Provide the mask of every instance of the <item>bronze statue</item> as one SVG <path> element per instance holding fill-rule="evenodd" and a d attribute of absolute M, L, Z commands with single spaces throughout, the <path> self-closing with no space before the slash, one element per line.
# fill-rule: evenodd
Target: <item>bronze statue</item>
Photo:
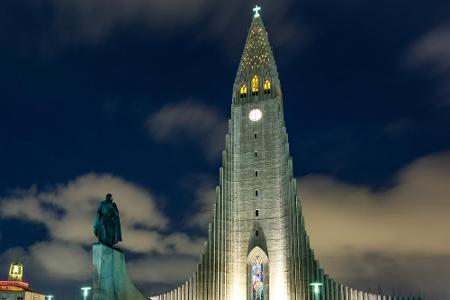
<path fill-rule="evenodd" d="M 107 246 L 111 247 L 121 241 L 122 241 L 120 220 L 119 211 L 116 204 L 113 201 L 112 194 L 107 194 L 106 199 L 100 202 L 97 207 L 97 211 L 96 218 L 94 226 L 94 233 L 96 237 L 98 237 L 99 242 Z"/>

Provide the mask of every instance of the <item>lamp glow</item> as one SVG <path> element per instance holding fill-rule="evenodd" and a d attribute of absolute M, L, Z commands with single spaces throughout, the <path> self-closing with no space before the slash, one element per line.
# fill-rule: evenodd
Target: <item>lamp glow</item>
<path fill-rule="evenodd" d="M 53 300 L 54 296 L 52 295 L 46 295 L 45 298 L 46 296 L 46 300 Z"/>
<path fill-rule="evenodd" d="M 89 287 L 82 287 L 81 289 L 83 293 L 84 300 L 87 300 L 88 295 L 89 297 L 89 291 L 93 288 Z"/>
<path fill-rule="evenodd" d="M 323 284 L 319 282 L 317 282 L 309 284 L 313 287 L 313 291 L 315 294 L 319 294 L 320 290 L 320 287 L 324 285 Z"/>

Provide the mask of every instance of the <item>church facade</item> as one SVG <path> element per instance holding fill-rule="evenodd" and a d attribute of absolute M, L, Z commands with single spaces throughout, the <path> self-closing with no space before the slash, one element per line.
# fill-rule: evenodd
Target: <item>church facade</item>
<path fill-rule="evenodd" d="M 182 286 L 161 295 L 149 297 L 153 300 L 311 300 L 317 299 L 336 300 L 359 300 L 420 299 L 382 296 L 362 292 L 340 284 L 328 276 L 321 267 L 311 247 L 306 229 L 289 149 L 288 137 L 284 120 L 283 95 L 276 65 L 262 18 L 256 8 L 233 87 L 231 114 L 219 176 L 219 184 L 216 189 L 216 201 L 213 219 L 209 226 L 209 236 L 204 253 L 194 273 Z"/>
<path fill-rule="evenodd" d="M 305 227 L 300 198 L 293 173 L 293 162 L 289 152 L 288 136 L 284 121 L 283 96 L 277 69 L 264 24 L 257 8 L 249 32 L 233 88 L 231 115 L 225 149 L 222 156 L 222 164 L 213 221 L 210 225 L 206 250 L 196 271 L 188 281 L 176 290 L 151 298 L 156 300 L 179 299 L 276 300 L 304 300 L 309 299 L 344 300 L 389 299 L 384 296 L 365 293 L 342 285 L 330 278 L 320 266 L 311 247 Z"/>

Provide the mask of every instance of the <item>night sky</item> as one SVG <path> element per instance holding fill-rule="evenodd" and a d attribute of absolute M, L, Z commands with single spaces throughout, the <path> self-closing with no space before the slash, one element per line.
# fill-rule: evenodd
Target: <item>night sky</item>
<path fill-rule="evenodd" d="M 81 299 L 79 288 L 91 282 L 92 227 L 96 203 L 112 192 L 121 212 L 124 240 L 119 246 L 125 250 L 130 274 L 146 294 L 159 292 L 189 278 L 202 252 L 212 207 L 231 102 L 232 87 L 255 5 L 259 3 L 277 63 L 284 96 L 287 130 L 308 229 L 317 257 L 330 275 L 346 285 L 375 292 L 424 295 L 431 299 L 450 299 L 450 2 L 446 0 L 346 1 L 316 0 L 228 1 L 211 0 L 1 0 L 0 13 L 0 279 L 6 278 L 9 262 L 18 259 L 25 264 L 26 278 L 34 289 L 64 299 Z"/>

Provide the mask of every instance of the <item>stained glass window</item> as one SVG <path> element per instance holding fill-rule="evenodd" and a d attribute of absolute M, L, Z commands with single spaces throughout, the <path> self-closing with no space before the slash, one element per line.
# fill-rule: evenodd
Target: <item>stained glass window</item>
<path fill-rule="evenodd" d="M 260 263 L 253 263 L 252 266 L 252 300 L 264 300 L 264 264 Z"/>

